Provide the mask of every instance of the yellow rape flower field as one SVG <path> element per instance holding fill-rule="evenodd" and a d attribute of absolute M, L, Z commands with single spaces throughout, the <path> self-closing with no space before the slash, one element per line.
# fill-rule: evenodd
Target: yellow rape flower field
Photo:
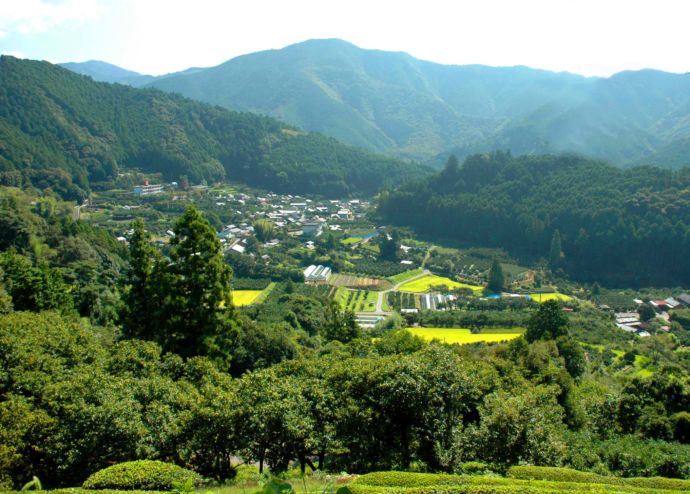
<path fill-rule="evenodd" d="M 540 303 L 545 302 L 550 300 L 565 301 L 569 301 L 574 299 L 571 296 L 559 293 L 540 293 L 542 294 L 536 293 L 538 294 L 530 294 L 529 297 L 533 300 Z"/>
<path fill-rule="evenodd" d="M 234 306 L 243 306 L 250 305 L 255 302 L 258 297 L 262 294 L 263 290 L 234 290 L 232 293 L 232 298 Z"/>
<path fill-rule="evenodd" d="M 483 343 L 509 341 L 519 337 L 526 331 L 522 328 L 515 328 L 485 329 L 480 333 L 476 334 L 472 334 L 470 329 L 464 328 L 411 328 L 405 329 L 414 335 L 430 341 L 436 339 L 451 344 L 462 344 Z"/>
<path fill-rule="evenodd" d="M 399 291 L 418 293 L 423 293 L 429 291 L 434 286 L 444 285 L 451 289 L 467 288 L 475 292 L 481 292 L 484 288 L 480 286 L 466 284 L 455 281 L 448 278 L 434 275 L 427 275 L 411 281 L 400 286 Z"/>

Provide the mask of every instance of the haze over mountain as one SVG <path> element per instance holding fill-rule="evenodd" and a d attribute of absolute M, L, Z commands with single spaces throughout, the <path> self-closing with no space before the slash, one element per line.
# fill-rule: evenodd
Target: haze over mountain
<path fill-rule="evenodd" d="M 366 50 L 337 39 L 307 41 L 278 50 L 264 51 L 234 58 L 216 67 L 189 70 L 156 78 L 144 84 L 228 108 L 264 113 L 305 129 L 324 133 L 351 144 L 399 156 L 427 159 L 444 152 L 438 161 L 442 163 L 449 150 L 462 157 L 468 154 L 496 149 L 509 149 L 515 154 L 572 151 L 626 165 L 650 163 L 673 167 L 690 164 L 686 157 L 690 148 L 690 76 L 650 70 L 623 72 L 608 78 L 589 78 L 568 73 L 558 73 L 524 67 L 452 66 L 422 61 L 403 53 Z"/>
<path fill-rule="evenodd" d="M 64 68 L 83 75 L 88 75 L 96 81 L 102 82 L 117 83 L 129 85 L 136 87 L 155 80 L 155 76 L 145 75 L 130 70 L 124 69 L 112 64 L 106 62 L 94 60 L 83 62 L 71 62 L 58 64 Z"/>
<path fill-rule="evenodd" d="M 50 187 L 65 197 L 82 198 L 91 184 L 111 181 L 121 167 L 136 167 L 151 172 L 159 172 L 172 181 L 185 174 L 194 184 L 205 180 L 211 182 L 228 178 L 279 191 L 315 193 L 325 195 L 368 194 L 424 172 L 419 166 L 341 144 L 333 138 L 301 131 L 269 117 L 226 110 L 153 89 L 137 89 L 121 85 L 99 83 L 51 64 L 2 56 L 0 60 L 0 185 L 32 185 L 41 189 Z"/>

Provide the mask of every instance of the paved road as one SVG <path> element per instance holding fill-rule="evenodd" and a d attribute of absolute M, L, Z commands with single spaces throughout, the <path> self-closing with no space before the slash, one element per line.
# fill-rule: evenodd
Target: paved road
<path fill-rule="evenodd" d="M 371 315 L 389 315 L 394 312 L 388 311 L 389 312 L 383 311 L 383 306 L 384 298 L 389 292 L 394 291 L 404 284 L 422 277 L 431 274 L 429 270 L 424 269 L 421 273 L 411 278 L 401 282 L 395 285 L 391 288 L 387 290 L 379 292 L 375 312 L 370 312 L 366 314 Z"/>

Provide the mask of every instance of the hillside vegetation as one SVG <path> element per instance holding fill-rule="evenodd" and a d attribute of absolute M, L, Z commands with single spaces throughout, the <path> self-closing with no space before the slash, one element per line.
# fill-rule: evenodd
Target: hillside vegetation
<path fill-rule="evenodd" d="M 0 60 L 0 183 L 6 185 L 30 184 L 42 189 L 50 187 L 70 199 L 83 198 L 92 185 L 109 181 L 124 167 L 135 167 L 151 172 L 162 172 L 166 179 L 175 180 L 185 174 L 192 183 L 213 182 L 227 178 L 278 191 L 309 192 L 327 195 L 371 194 L 383 186 L 421 172 L 419 167 L 343 145 L 331 138 L 299 131 L 270 118 L 228 111 L 153 90 L 140 90 L 125 86 L 100 83 L 45 62 L 26 61 L 4 56 Z"/>
<path fill-rule="evenodd" d="M 646 163 L 675 167 L 687 164 L 690 145 L 690 76 L 648 70 L 623 72 L 608 78 L 589 78 L 567 73 L 557 73 L 523 67 L 451 66 L 422 61 L 403 53 L 361 49 L 341 39 L 309 40 L 278 50 L 263 51 L 234 58 L 216 67 L 189 70 L 156 78 L 147 85 L 229 108 L 264 113 L 308 130 L 322 132 L 350 144 L 407 157 L 428 158 L 450 149 L 458 156 L 506 148 L 517 154 L 573 151 L 623 164 Z M 82 65 L 74 70 L 90 71 L 97 79 L 102 73 Z"/>
<path fill-rule="evenodd" d="M 690 246 L 690 171 L 675 172 L 646 167 L 624 170 L 602 163 L 575 156 L 556 156 L 514 157 L 505 153 L 470 156 L 461 167 L 453 157 L 443 171 L 431 178 L 408 184 L 381 197 L 379 211 L 384 220 L 400 225 L 411 226 L 421 232 L 456 241 L 499 247 L 536 259 L 543 258 L 554 270 L 561 269 L 576 278 L 589 281 L 596 280 L 618 285 L 664 285 L 682 284 L 690 274 L 690 262 L 685 254 Z"/>

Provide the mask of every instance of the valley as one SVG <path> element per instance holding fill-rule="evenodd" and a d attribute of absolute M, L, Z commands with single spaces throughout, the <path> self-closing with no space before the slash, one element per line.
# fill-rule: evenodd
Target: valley
<path fill-rule="evenodd" d="M 417 60 L 405 54 L 363 49 L 339 40 L 309 41 L 278 50 L 249 54 L 216 67 L 152 78 L 100 62 L 58 65 L 3 55 L 0 59 L 0 492 L 46 490 L 60 494 L 186 493 L 241 494 L 361 494 L 673 493 L 690 491 L 690 177 L 686 141 L 687 76 L 649 71 L 625 72 L 604 79 L 516 67 L 448 66 Z"/>

